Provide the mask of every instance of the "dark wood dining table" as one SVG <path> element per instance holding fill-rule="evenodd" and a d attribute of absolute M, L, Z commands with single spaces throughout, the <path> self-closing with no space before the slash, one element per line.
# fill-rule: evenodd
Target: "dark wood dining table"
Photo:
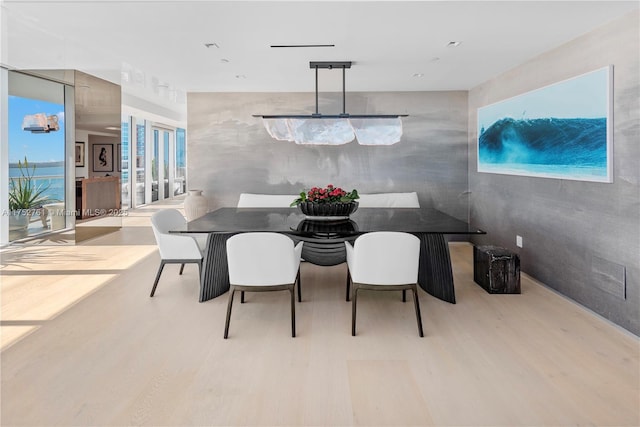
<path fill-rule="evenodd" d="M 455 292 L 447 236 L 485 234 L 482 230 L 474 228 L 465 222 L 433 208 L 360 208 L 347 218 L 321 219 L 309 219 L 296 208 L 233 208 L 218 209 L 187 223 L 181 228 L 170 231 L 174 233 L 208 233 L 202 269 L 199 301 L 204 302 L 229 291 L 229 283 L 226 253 L 226 240 L 234 234 L 246 232 L 276 232 L 288 235 L 296 242 L 304 241 L 302 257 L 307 262 L 324 266 L 342 264 L 346 259 L 344 241 L 353 242 L 361 234 L 378 231 L 398 231 L 411 233 L 420 238 L 421 243 L 418 284 L 428 293 L 447 302 L 455 303 Z"/>

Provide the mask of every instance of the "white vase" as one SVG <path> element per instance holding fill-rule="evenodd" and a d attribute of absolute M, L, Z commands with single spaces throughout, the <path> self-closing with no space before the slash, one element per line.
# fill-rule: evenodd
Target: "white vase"
<path fill-rule="evenodd" d="M 184 208 L 187 220 L 187 221 L 191 221 L 202 216 L 208 212 L 208 202 L 206 198 L 202 194 L 202 190 L 188 190 L 188 194 L 185 198 L 184 203 Z"/>

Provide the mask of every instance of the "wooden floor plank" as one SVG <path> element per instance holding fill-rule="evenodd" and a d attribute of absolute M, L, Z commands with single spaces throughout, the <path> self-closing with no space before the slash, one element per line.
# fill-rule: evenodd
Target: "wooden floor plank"
<path fill-rule="evenodd" d="M 297 338 L 290 337 L 289 304 L 287 293 L 248 294 L 246 303 L 234 305 L 229 340 L 222 339 L 227 295 L 199 304 L 197 268 L 189 265 L 180 277 L 177 264 L 166 267 L 154 298 L 148 296 L 159 262 L 148 220 L 153 207 L 123 219 L 124 229 L 74 246 L 28 247 L 3 249 L 1 271 L 1 425 L 60 425 L 199 425 L 289 425 L 340 426 L 355 425 L 518 426 L 603 425 L 640 426 L 640 349 L 638 339 L 523 275 L 521 295 L 490 295 L 473 282 L 472 247 L 466 243 L 450 243 L 458 304 L 451 305 L 420 291 L 425 338 L 418 338 L 412 302 L 401 303 L 400 293 L 361 292 L 358 305 L 358 336 L 350 335 L 351 305 L 344 301 L 346 266 L 320 267 L 303 263 L 303 302 L 296 305 Z"/>

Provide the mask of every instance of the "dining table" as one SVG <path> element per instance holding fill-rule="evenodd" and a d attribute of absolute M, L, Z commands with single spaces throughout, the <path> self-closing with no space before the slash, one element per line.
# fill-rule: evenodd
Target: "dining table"
<path fill-rule="evenodd" d="M 203 266 L 200 279 L 200 303 L 226 293 L 230 289 L 226 252 L 226 240 L 235 234 L 249 232 L 275 232 L 289 235 L 295 242 L 304 241 L 302 257 L 305 262 L 325 266 L 337 265 L 346 262 L 345 241 L 354 242 L 358 236 L 365 233 L 381 231 L 394 231 L 411 233 L 419 238 L 421 242 L 418 281 L 419 286 L 431 295 L 444 301 L 455 304 L 455 293 L 453 275 L 448 243 L 448 235 L 468 236 L 487 233 L 463 221 L 434 208 L 360 208 L 347 217 L 308 217 L 296 208 L 248 208 L 222 207 L 186 223 L 182 227 L 171 230 L 172 233 L 189 234 L 207 234 L 207 241 L 203 256 Z"/>

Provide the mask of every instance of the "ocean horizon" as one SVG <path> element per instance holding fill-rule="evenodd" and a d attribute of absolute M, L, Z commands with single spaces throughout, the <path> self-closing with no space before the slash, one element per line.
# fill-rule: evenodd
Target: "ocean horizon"
<path fill-rule="evenodd" d="M 64 161 L 57 162 L 29 162 L 29 174 L 34 164 L 36 167 L 33 173 L 34 182 L 36 186 L 40 186 L 47 187 L 43 194 L 47 196 L 52 201 L 64 201 Z M 21 172 L 18 163 L 9 163 L 9 178 L 20 178 Z"/>

